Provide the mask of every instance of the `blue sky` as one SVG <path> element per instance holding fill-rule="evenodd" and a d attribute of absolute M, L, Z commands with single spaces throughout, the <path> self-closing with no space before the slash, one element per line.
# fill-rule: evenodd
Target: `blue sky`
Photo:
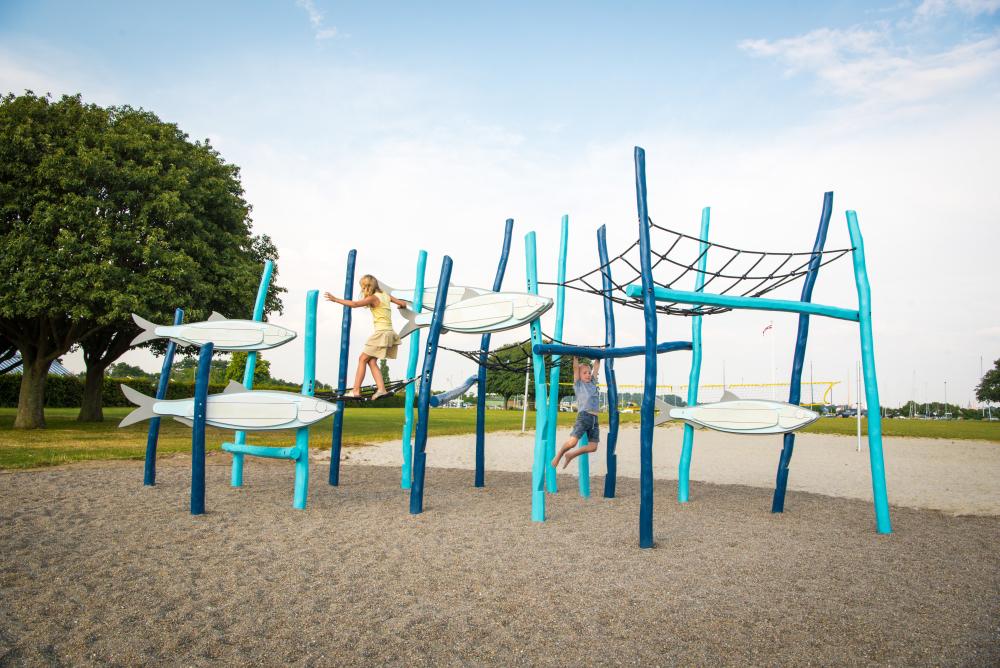
<path fill-rule="evenodd" d="M 886 402 L 943 397 L 943 381 L 949 380 L 949 400 L 968 403 L 980 364 L 1000 357 L 1000 313 L 995 292 L 1000 131 L 1000 0 L 934 0 L 892 3 L 690 3 L 337 3 L 320 0 L 257 2 L 88 3 L 0 1 L 0 90 L 73 93 L 100 104 L 129 104 L 150 109 L 196 138 L 209 138 L 227 160 L 240 164 L 257 231 L 270 233 L 279 245 L 282 283 L 290 288 L 284 320 L 300 322 L 302 290 L 341 286 L 345 250 L 358 247 L 363 268 L 397 285 L 409 282 L 416 247 L 453 255 L 461 282 L 489 284 L 504 217 L 516 218 L 515 255 L 525 231 L 537 229 L 543 254 L 553 254 L 560 214 L 569 213 L 574 227 L 570 270 L 593 267 L 592 230 L 607 222 L 613 249 L 635 238 L 630 149 L 637 143 L 648 148 L 653 215 L 694 233 L 701 206 L 713 205 L 713 238 L 724 243 L 801 251 L 810 247 L 823 190 L 837 192 L 831 246 L 846 246 L 843 209 L 858 209 L 873 275 L 878 360 Z M 766 383 L 772 372 L 758 333 L 771 318 L 742 313 L 706 328 L 706 382 L 719 382 L 722 357 L 730 376 Z M 857 355 L 853 331 L 833 325 L 815 329 L 810 355 L 820 376 L 846 381 Z M 821 278 L 816 298 L 847 305 L 855 301 L 849 272 L 834 270 Z M 778 379 L 786 378 L 795 320 L 776 322 Z M 587 301 L 570 302 L 566 329 L 589 342 L 596 323 L 575 315 L 590 311 Z M 280 376 L 296 378 L 300 352 L 281 349 L 271 358 Z M 321 339 L 336 347 L 340 316 L 331 307 L 320 317 Z M 687 358 L 668 359 L 660 382 L 685 382 Z M 445 359 L 436 387 L 468 375 L 461 361 Z M 511 266 L 508 286 L 522 288 L 523 258 Z M 320 378 L 336 376 L 333 354 L 320 358 Z M 680 339 L 688 324 L 669 322 Z"/>

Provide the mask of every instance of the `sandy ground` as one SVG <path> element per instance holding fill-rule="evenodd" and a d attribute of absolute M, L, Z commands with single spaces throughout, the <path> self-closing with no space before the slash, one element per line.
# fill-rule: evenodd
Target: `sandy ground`
<path fill-rule="evenodd" d="M 1000 444 L 978 441 L 931 439 L 885 438 L 883 443 L 889 504 L 939 510 L 954 514 L 1000 515 Z M 853 499 L 872 500 L 871 474 L 866 437 L 858 453 L 857 438 L 806 433 L 797 435 L 787 489 Z M 773 489 L 782 443 L 781 436 L 740 436 L 699 429 L 695 434 L 690 480 Z M 534 447 L 534 431 L 487 433 L 485 471 L 531 472 Z M 428 467 L 475 469 L 475 439 L 469 436 L 437 437 L 427 445 Z M 683 430 L 675 428 L 657 428 L 654 438 L 654 478 L 677 481 Z M 400 467 L 402 459 L 400 440 L 367 447 L 345 449 L 350 463 Z M 639 428 L 621 427 L 616 448 L 619 477 L 639 478 Z M 601 476 L 600 484 L 592 485 L 592 495 L 601 496 L 606 468 L 606 451 L 603 445 L 590 459 L 590 476 Z M 559 477 L 577 476 L 577 465 L 574 461 Z M 691 499 L 697 499 L 698 485 L 691 483 Z M 319 459 L 330 459 L 328 451 L 315 453 Z M 677 498 L 675 485 L 669 498 Z M 578 483 L 573 479 L 569 487 L 574 490 Z M 607 436 L 602 424 L 602 439 Z"/>
<path fill-rule="evenodd" d="M 509 434 L 489 436 L 490 468 L 485 489 L 472 488 L 470 471 L 443 467 L 472 443 L 469 437 L 432 440 L 424 514 L 411 516 L 396 467 L 359 464 L 368 457 L 391 457 L 392 444 L 351 451 L 338 488 L 326 485 L 327 463 L 314 460 L 307 510 L 291 510 L 292 470 L 287 462 L 249 460 L 245 488 L 228 487 L 228 456 L 212 456 L 208 464 L 207 515 L 189 515 L 190 461 L 182 456 L 162 461 L 156 488 L 143 488 L 141 461 L 0 474 L 0 666 L 15 665 L 575 665 L 999 665 L 1000 657 L 1000 518 L 996 513 L 996 458 L 983 443 L 887 442 L 890 498 L 896 504 L 933 506 L 949 496 L 937 490 L 951 487 L 978 515 L 893 506 L 894 534 L 877 536 L 865 494 L 867 461 L 850 439 L 800 438 L 785 514 L 770 514 L 770 485 L 778 444 L 718 444 L 698 433 L 694 477 L 718 477 L 727 484 L 697 483 L 691 504 L 677 505 L 670 440 L 656 445 L 663 479 L 656 481 L 655 550 L 637 549 L 638 495 L 632 437 L 623 431 L 618 497 L 603 500 L 599 465 L 595 461 L 592 499 L 579 498 L 574 485 L 549 498 L 546 523 L 530 523 L 529 474 L 496 470 L 530 458 L 531 439 Z M 811 484 L 819 494 L 793 490 Z"/>

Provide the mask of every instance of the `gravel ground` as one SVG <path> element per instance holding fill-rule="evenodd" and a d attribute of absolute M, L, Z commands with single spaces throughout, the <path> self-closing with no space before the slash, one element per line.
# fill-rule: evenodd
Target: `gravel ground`
<path fill-rule="evenodd" d="M 570 490 L 549 499 L 547 523 L 529 522 L 529 475 L 492 471 L 486 489 L 472 489 L 467 470 L 429 469 L 424 515 L 410 516 L 395 468 L 346 466 L 339 489 L 325 485 L 325 466 L 314 466 L 307 511 L 291 510 L 292 472 L 288 463 L 251 461 L 243 490 L 228 488 L 228 457 L 209 458 L 207 515 L 188 514 L 189 459 L 161 461 L 158 487 L 143 488 L 140 462 L 1 474 L 0 665 L 255 665 L 492 664 L 543 665 L 638 664 L 997 665 L 1000 660 L 1000 518 L 894 508 L 894 535 L 874 535 L 871 506 L 865 502 L 790 491 L 785 515 L 769 514 L 769 491 L 747 486 L 700 484 L 695 501 L 682 507 L 674 503 L 675 483 L 657 481 L 656 550 L 637 549 L 638 481 L 622 479 L 618 499 L 582 499 Z"/>

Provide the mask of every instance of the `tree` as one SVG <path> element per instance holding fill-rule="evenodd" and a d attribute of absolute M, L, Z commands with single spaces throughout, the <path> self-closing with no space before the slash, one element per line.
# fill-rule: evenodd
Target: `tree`
<path fill-rule="evenodd" d="M 139 367 L 122 362 L 118 362 L 110 366 L 107 371 L 108 376 L 114 378 L 151 378 L 156 375 L 145 371 Z"/>
<path fill-rule="evenodd" d="M 378 366 L 383 380 L 385 384 L 390 384 L 390 374 L 388 365 L 386 359 L 381 359 L 383 360 L 379 360 Z"/>
<path fill-rule="evenodd" d="M 155 322 L 171 322 L 174 308 L 183 305 L 188 321 L 206 319 L 212 310 L 249 314 L 264 259 L 276 255 L 271 239 L 253 234 L 237 166 L 226 164 L 208 142 L 192 142 L 174 125 L 160 121 L 154 114 L 126 106 L 105 108 L 83 103 L 79 95 L 55 101 L 30 94 L 0 97 L 0 294 L 0 331 L 15 343 L 25 362 L 15 427 L 44 427 L 44 391 L 49 363 L 78 344 L 82 346 L 88 371 L 81 419 L 101 419 L 100 392 L 104 370 L 127 349 L 138 330 L 129 317 L 133 311 Z M 280 309 L 279 288 L 274 285 L 268 296 L 267 310 Z"/>
<path fill-rule="evenodd" d="M 978 401 L 991 403 L 996 402 L 1000 402 L 1000 359 L 995 361 L 995 367 L 985 373 L 976 389 L 976 397 Z"/>
<path fill-rule="evenodd" d="M 242 384 L 249 353 L 237 351 L 232 353 L 232 356 L 225 370 L 225 381 L 234 380 Z M 257 357 L 254 372 L 254 385 L 259 384 L 267 381 L 271 379 L 270 372 L 270 362 L 262 357 L 261 353 L 257 353 Z"/>
<path fill-rule="evenodd" d="M 522 372 L 503 370 L 492 370 L 487 373 L 486 392 L 503 396 L 505 409 L 510 397 L 524 393 L 525 378 Z M 519 367 L 525 365 L 525 361 L 531 357 L 531 341 L 518 344 L 513 344 L 499 348 L 490 354 L 490 362 L 507 364 L 514 367 Z M 563 363 L 560 369 L 560 384 L 558 391 L 560 398 L 564 396 L 573 395 L 573 380 L 572 357 L 563 357 Z M 535 394 L 535 389 L 533 371 L 529 369 L 528 396 L 533 399 Z M 546 382 L 549 378 L 549 371 L 546 371 Z"/>

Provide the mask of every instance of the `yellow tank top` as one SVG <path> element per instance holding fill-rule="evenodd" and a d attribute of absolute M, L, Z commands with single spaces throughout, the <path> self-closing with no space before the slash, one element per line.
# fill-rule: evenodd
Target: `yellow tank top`
<path fill-rule="evenodd" d="M 381 291 L 375 293 L 379 300 L 379 305 L 369 307 L 373 317 L 375 331 L 393 330 L 390 307 L 391 303 L 387 294 Z"/>

